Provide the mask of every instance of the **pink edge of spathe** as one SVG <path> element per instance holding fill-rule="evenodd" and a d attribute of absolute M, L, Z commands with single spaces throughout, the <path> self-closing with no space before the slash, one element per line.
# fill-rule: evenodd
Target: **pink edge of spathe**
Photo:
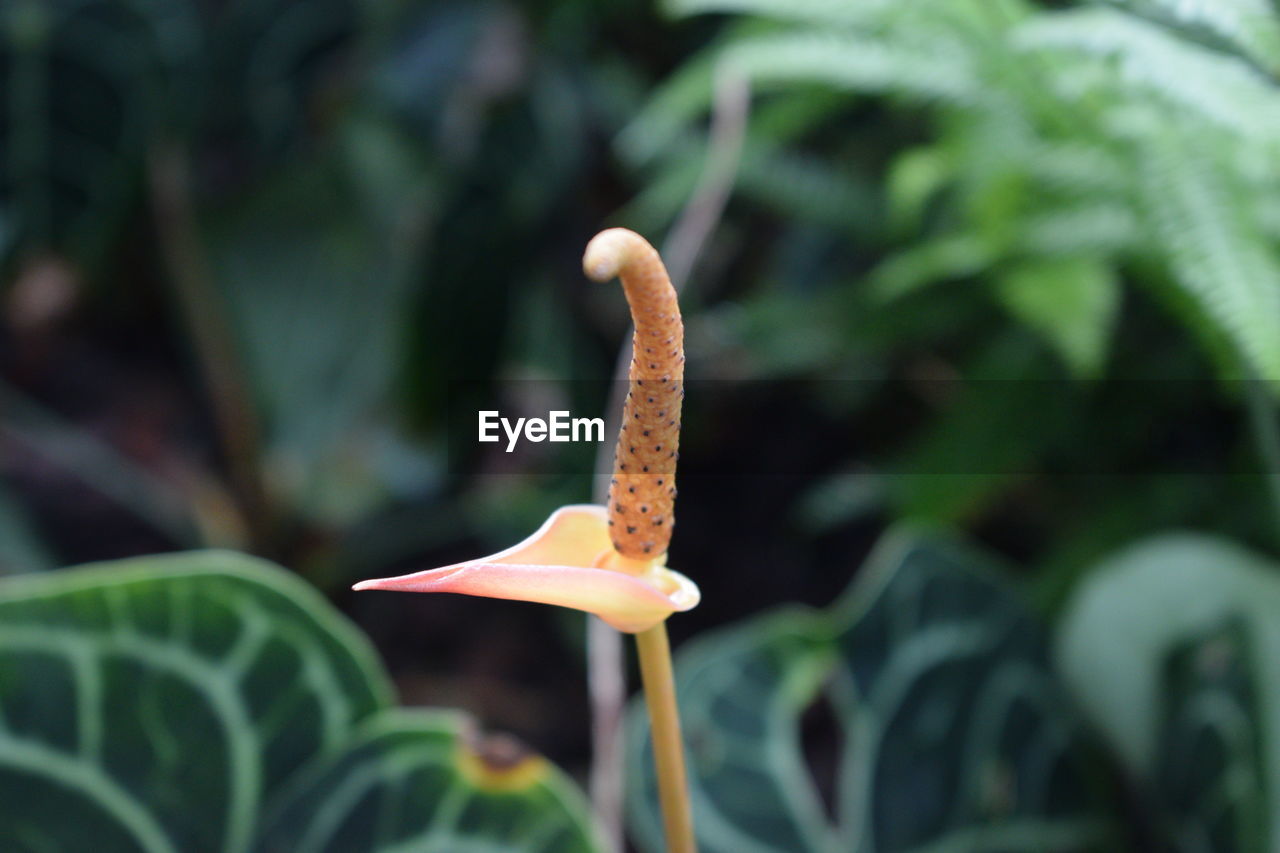
<path fill-rule="evenodd" d="M 698 590 L 692 582 L 675 572 L 663 570 L 676 587 L 676 592 L 670 597 L 644 580 L 621 572 L 572 566 L 470 562 L 397 577 L 362 581 L 354 585 L 354 590 L 378 590 L 435 593 L 450 593 L 558 605 L 593 613 L 618 630 L 630 633 L 646 630 L 676 612 L 688 610 L 698 603 Z"/>

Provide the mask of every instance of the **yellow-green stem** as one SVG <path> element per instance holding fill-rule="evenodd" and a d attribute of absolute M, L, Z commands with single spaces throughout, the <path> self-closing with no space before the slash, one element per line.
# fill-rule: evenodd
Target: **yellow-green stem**
<path fill-rule="evenodd" d="M 669 643 L 664 621 L 654 627 L 635 635 L 646 703 L 651 725 L 651 737 L 668 853 L 696 853 L 682 741 Z"/>

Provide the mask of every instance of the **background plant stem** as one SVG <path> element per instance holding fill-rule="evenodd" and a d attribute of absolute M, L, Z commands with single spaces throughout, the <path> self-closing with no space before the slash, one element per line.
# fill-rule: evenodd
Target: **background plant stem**
<path fill-rule="evenodd" d="M 623 811 L 625 764 L 622 734 L 623 711 L 626 699 L 625 660 L 622 635 L 595 616 L 588 616 L 588 678 L 592 717 L 592 760 L 589 782 L 589 790 L 593 810 L 612 853 L 620 853 L 623 849 Z"/>
<path fill-rule="evenodd" d="M 208 390 L 232 486 L 239 499 L 252 551 L 269 553 L 273 525 L 262 477 L 261 429 L 239 356 L 233 342 L 223 303 L 219 301 L 199 235 L 189 184 L 189 165 L 185 150 L 178 146 L 167 146 L 155 151 L 150 161 L 151 193 L 163 255 Z"/>
<path fill-rule="evenodd" d="M 635 636 L 646 703 L 651 725 L 651 737 L 668 853 L 696 853 L 693 827 L 671 656 L 665 621 Z"/>

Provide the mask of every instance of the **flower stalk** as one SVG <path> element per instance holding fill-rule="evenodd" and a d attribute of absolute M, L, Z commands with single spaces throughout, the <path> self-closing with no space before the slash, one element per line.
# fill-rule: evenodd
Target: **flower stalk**
<path fill-rule="evenodd" d="M 653 752 L 668 853 L 695 853 L 696 849 L 683 748 L 683 742 L 676 698 L 672 661 L 666 627 L 664 622 L 635 635 L 646 705 L 650 721 Z"/>

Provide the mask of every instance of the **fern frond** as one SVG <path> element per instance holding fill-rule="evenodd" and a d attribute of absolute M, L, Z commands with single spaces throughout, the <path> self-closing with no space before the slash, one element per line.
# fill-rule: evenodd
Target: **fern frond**
<path fill-rule="evenodd" d="M 1280 70 L 1280 10 L 1266 0 L 1111 0 L 1114 4 L 1159 23 L 1177 28 L 1189 37 L 1199 38 L 1209 44 L 1238 51 L 1274 75 Z"/>
<path fill-rule="evenodd" d="M 980 235 L 970 232 L 960 232 L 921 242 L 891 256 L 872 271 L 869 282 L 871 292 L 878 300 L 889 301 L 908 295 L 928 286 L 948 280 L 973 276 L 989 268 L 1001 254 Z"/>
<path fill-rule="evenodd" d="M 968 103 L 980 99 L 983 87 L 967 52 L 957 45 L 924 40 L 914 44 L 903 41 L 887 41 L 867 35 L 819 31 L 797 31 L 759 36 L 734 43 L 721 54 L 723 61 L 729 62 L 746 74 L 756 87 L 800 82 L 817 82 L 860 93 L 885 94 L 905 94 L 917 97 Z"/>
<path fill-rule="evenodd" d="M 745 198 L 787 216 L 800 218 L 844 231 L 854 231 L 866 238 L 880 225 L 873 214 L 877 209 L 876 189 L 852 172 L 817 156 L 797 152 L 775 141 L 755 138 L 745 142 L 738 170 L 737 190 Z M 631 226 L 658 232 L 670 224 L 683 206 L 701 176 L 708 143 L 704 135 L 684 134 L 664 151 L 664 155 L 644 189 L 623 208 L 619 216 Z"/>
<path fill-rule="evenodd" d="M 1067 206 L 1036 212 L 1025 218 L 1017 244 L 1019 251 L 1028 255 L 1067 255 L 1086 254 L 1112 257 L 1139 250 L 1144 246 L 1142 230 L 1130 204 L 1115 202 L 1094 202 Z"/>
<path fill-rule="evenodd" d="M 1076 376 L 1091 377 L 1100 374 L 1106 355 L 1107 345 L 1119 305 L 1119 282 L 1110 264 L 1103 258 L 1086 254 L 1043 259 L 1016 264 L 1001 273 L 994 282 L 997 298 L 1014 317 L 1043 337 L 1055 350 Z"/>
<path fill-rule="evenodd" d="M 1258 374 L 1280 386 L 1280 259 L 1252 213 L 1242 188 L 1215 159 L 1218 154 L 1191 130 L 1176 122 L 1151 135 L 1140 165 L 1143 213 L 1148 217 L 1154 237 L 1169 262 L 1174 277 L 1196 303 L 1207 321 L 1219 327 Z"/>
<path fill-rule="evenodd" d="M 666 0 L 663 10 L 672 15 L 681 17 L 699 14 L 720 13 L 765 17 L 781 20 L 830 26 L 863 26 L 878 22 L 884 14 L 898 4 L 897 0 L 861 0 L 855 3 L 844 0 L 761 0 Z"/>
<path fill-rule="evenodd" d="M 976 6 L 969 0 L 928 0 L 907 4 L 882 0 L 848 3 L 825 0 L 800 0 L 796 3 L 773 0 L 677 0 L 668 6 L 672 13 L 734 12 L 761 17 L 737 19 L 713 44 L 674 74 L 618 137 L 619 154 L 636 166 L 651 162 L 709 108 L 715 68 L 722 63 L 732 64 L 759 91 L 785 89 L 797 83 L 825 85 L 839 91 L 931 101 L 975 102 L 987 92 L 974 61 L 988 47 L 974 36 L 992 20 L 1017 21 L 1029 11 L 1024 0 L 988 0 L 987 6 Z"/>
<path fill-rule="evenodd" d="M 914 0 L 910 3 L 899 0 L 736 0 L 666 0 L 663 7 L 668 13 L 677 16 L 716 13 L 763 17 L 785 22 L 813 24 L 818 26 L 872 29 L 888 27 L 919 29 L 937 21 L 1000 22 L 1014 23 L 1032 12 L 1035 6 L 1025 0 Z"/>
<path fill-rule="evenodd" d="M 1239 57 L 1218 53 L 1180 39 L 1158 26 L 1110 8 L 1095 8 L 1038 17 L 1017 30 L 1015 46 L 1031 54 L 1058 51 L 1073 52 L 1096 58 L 1091 76 L 1096 88 L 1094 95 L 1127 95 L 1145 99 L 1154 95 L 1173 107 L 1201 117 L 1253 140 L 1274 142 L 1280 122 L 1280 99 L 1273 83 Z M 1055 76 L 1058 90 L 1067 97 L 1079 98 L 1081 69 L 1064 65 Z"/>
<path fill-rule="evenodd" d="M 1059 270 L 1070 258 L 1088 256 L 1094 266 L 1132 262 L 1159 283 L 1201 341 L 1211 341 L 1225 370 L 1243 363 L 1280 384 L 1280 207 L 1280 49 L 1280 0 L 1114 0 L 1067 11 L 1047 11 L 1020 0 L 862 0 L 668 0 L 675 13 L 734 12 L 739 28 L 700 60 L 709 63 L 669 85 L 658 126 L 668 139 L 680 134 L 707 108 L 711 62 L 732 62 L 760 90 L 794 93 L 798 82 L 867 97 L 885 97 L 930 106 L 939 123 L 924 160 L 891 168 L 887 220 L 915 242 L 891 254 L 872 274 L 871 288 L 885 299 L 946 279 L 996 276 L 1011 269 Z M 779 169 L 781 144 L 754 121 L 739 186 L 760 189 L 779 176 L 770 192 L 786 196 L 788 180 L 817 197 L 830 170 L 807 166 L 808 183 Z M 1073 271 L 1057 277 L 1088 296 L 1080 316 L 1097 316 L 1112 286 Z M 1105 347 L 1097 338 L 1056 341 L 1078 369 L 1097 370 Z M 1030 274 L 1005 285 L 1016 313 L 1031 314 L 1043 294 L 1027 285 Z M 798 207 L 811 220 L 859 207 L 851 193 L 819 216 Z"/>
<path fill-rule="evenodd" d="M 1116 200 L 1125 197 L 1132 184 L 1131 170 L 1126 160 L 1116 151 L 1085 139 L 1060 141 L 1038 141 L 1029 152 L 1025 167 L 1030 178 L 1046 190 L 1081 199 L 1103 197 Z"/>

